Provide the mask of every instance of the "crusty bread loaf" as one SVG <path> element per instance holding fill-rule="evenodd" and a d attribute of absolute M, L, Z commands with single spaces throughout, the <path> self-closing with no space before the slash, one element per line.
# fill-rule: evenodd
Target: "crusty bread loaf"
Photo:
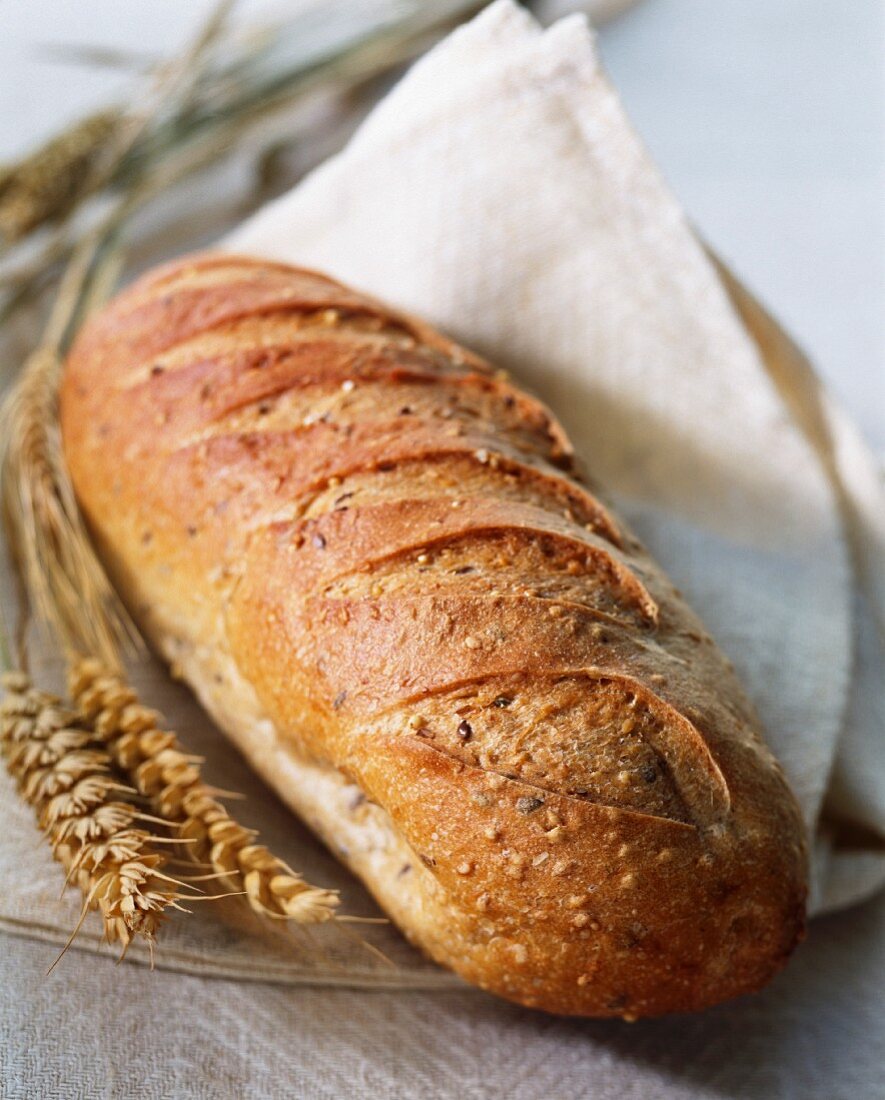
<path fill-rule="evenodd" d="M 548 411 L 484 362 L 427 327 L 323 276 L 253 259 L 207 254 L 166 266 L 136 282 L 86 326 L 69 357 L 62 393 L 63 444 L 77 492 L 105 560 L 136 618 L 258 770 L 362 879 L 410 939 L 472 982 L 513 1000 L 559 1013 L 636 1016 L 699 1008 L 762 986 L 785 961 L 804 929 L 805 853 L 800 817 L 781 770 L 756 733 L 754 718 L 727 662 L 661 571 L 576 472 L 568 439 Z"/>

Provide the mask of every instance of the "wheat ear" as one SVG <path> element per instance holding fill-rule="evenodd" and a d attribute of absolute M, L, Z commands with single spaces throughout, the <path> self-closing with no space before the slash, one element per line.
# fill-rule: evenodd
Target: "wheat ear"
<path fill-rule="evenodd" d="M 16 165 L 5 168 L 0 175 L 0 242 L 10 244 L 21 239 L 38 226 L 65 218 L 79 201 L 99 184 L 95 170 L 108 143 L 120 128 L 122 115 L 112 108 L 87 117 L 60 135 L 53 138 Z"/>
<path fill-rule="evenodd" d="M 42 619 L 49 623 L 67 651 L 84 648 L 115 661 L 120 648 L 137 637 L 95 554 L 85 528 L 63 460 L 57 412 L 57 383 L 61 368 L 60 356 L 53 347 L 42 347 L 32 354 L 18 383 L 7 396 L 0 411 L 0 486 L 4 525 L 28 593 Z"/>
<path fill-rule="evenodd" d="M 202 780 L 197 760 L 186 752 L 175 734 L 159 729 L 157 713 L 140 704 L 137 694 L 121 677 L 97 659 L 87 658 L 73 662 L 69 677 L 70 694 L 115 761 L 149 801 L 154 812 L 179 826 L 179 835 L 188 842 L 188 856 L 208 863 L 228 881 L 232 890 L 243 891 L 251 907 L 260 914 L 301 924 L 319 923 L 332 919 L 339 899 L 336 892 L 312 886 L 256 840 L 257 834 L 236 822 L 213 794 L 217 793 Z"/>
<path fill-rule="evenodd" d="M 156 838 L 136 825 L 143 816 L 132 803 L 120 800 L 120 794 L 134 793 L 114 772 L 110 754 L 102 748 L 89 725 L 54 696 L 35 689 L 24 673 L 10 672 L 0 678 L 5 694 L 0 706 L 0 751 L 25 800 L 33 806 L 54 854 L 65 869 L 67 882 L 77 885 L 83 896 L 83 917 L 90 908 L 101 913 L 106 941 L 121 943 L 124 954 L 135 935 L 152 945 L 168 908 L 179 908 L 181 884 L 161 871 L 167 860 L 155 847 Z"/>

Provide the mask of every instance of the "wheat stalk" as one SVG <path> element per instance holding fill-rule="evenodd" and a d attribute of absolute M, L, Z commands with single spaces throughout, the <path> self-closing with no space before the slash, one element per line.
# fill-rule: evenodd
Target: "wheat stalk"
<path fill-rule="evenodd" d="M 119 675 L 94 658 L 77 660 L 71 667 L 69 678 L 70 694 L 118 766 L 129 775 L 139 792 L 148 799 L 154 812 L 179 826 L 179 835 L 190 841 L 189 854 L 207 863 L 229 883 L 231 890 L 243 892 L 252 908 L 259 914 L 299 924 L 321 923 L 332 919 L 339 899 L 336 892 L 312 886 L 256 840 L 257 833 L 240 825 L 214 796 L 216 792 L 202 780 L 197 760 L 186 752 L 175 734 L 159 729 L 157 713 L 140 704 L 137 694 Z"/>
<path fill-rule="evenodd" d="M 162 871 L 167 859 L 156 847 L 157 839 L 136 823 L 147 819 L 132 803 L 120 800 L 120 795 L 135 794 L 114 771 L 110 754 L 101 747 L 94 730 L 55 696 L 34 689 L 25 673 L 4 673 L 0 682 L 6 693 L 0 705 L 0 749 L 24 799 L 33 807 L 54 854 L 66 871 L 66 882 L 77 885 L 83 897 L 82 915 L 67 945 L 72 942 L 89 909 L 100 911 L 107 943 L 120 942 L 124 954 L 135 936 L 143 937 L 151 947 L 169 908 L 180 908 L 182 884 Z"/>
<path fill-rule="evenodd" d="M 43 620 L 50 623 L 65 649 L 98 653 L 107 661 L 115 661 L 120 643 L 133 638 L 134 633 L 93 550 L 62 457 L 57 411 L 57 382 L 61 366 L 57 349 L 46 345 L 31 355 L 19 380 L 0 411 L 0 491 L 5 529 L 30 599 Z"/>
<path fill-rule="evenodd" d="M 192 47 L 158 73 L 149 99 L 134 112 L 111 112 L 43 149 L 20 169 L 0 174 L 0 247 L 56 220 L 59 227 L 37 258 L 40 279 L 58 260 L 66 263 L 42 341 L 29 358 L 0 411 L 0 493 L 5 531 L 22 583 L 23 611 L 36 610 L 72 663 L 76 653 L 92 653 L 92 664 L 72 664 L 71 677 L 78 684 L 80 712 L 68 711 L 57 697 L 36 690 L 22 672 L 4 676 L 5 698 L 0 706 L 0 749 L 24 799 L 32 805 L 67 879 L 83 894 L 83 909 L 66 951 L 90 909 L 101 912 L 106 940 L 122 944 L 123 954 L 136 935 L 151 945 L 168 909 L 178 907 L 184 885 L 166 874 L 162 843 L 180 844 L 184 859 L 209 863 L 216 872 L 201 878 L 223 878 L 261 914 L 299 924 L 321 923 L 333 917 L 338 895 L 306 883 L 229 815 L 173 735 L 158 731 L 156 718 L 114 672 L 121 666 L 121 650 L 139 639 L 95 554 L 78 507 L 62 454 L 57 393 L 64 352 L 83 317 L 103 298 L 118 270 L 121 231 L 144 200 L 218 152 L 211 142 L 190 142 L 178 157 L 155 156 L 133 172 L 158 133 L 206 102 L 197 90 L 213 44 L 222 31 L 231 0 L 221 1 Z M 90 195 L 111 188 L 121 193 L 84 236 L 72 224 L 72 213 Z M 149 802 L 155 813 L 142 813 L 126 795 Z M 18 635 L 19 663 L 27 661 L 22 630 Z M 12 296 L 27 293 L 27 284 L 12 281 Z M 157 836 L 155 826 L 171 828 L 173 836 Z M 2 665 L 11 661 L 1 637 Z M 53 174 L 65 174 L 64 187 Z"/>
<path fill-rule="evenodd" d="M 67 217 L 79 201 L 99 185 L 94 169 L 120 124 L 121 112 L 111 109 L 88 116 L 63 133 L 53 138 L 13 168 L 6 168 L 0 178 L 0 242 L 11 245 L 38 227 Z"/>
<path fill-rule="evenodd" d="M 150 74 L 163 94 L 152 97 L 139 89 L 130 95 L 130 102 L 148 102 L 137 114 L 111 107 L 106 112 L 108 130 L 106 144 L 85 156 L 91 120 L 80 123 L 19 163 L 0 169 L 0 254 L 8 252 L 0 277 L 0 319 L 34 296 L 50 281 L 83 237 L 83 223 L 108 194 L 128 193 L 163 168 L 176 179 L 192 175 L 242 149 L 240 138 L 259 131 L 272 145 L 292 144 L 293 124 L 290 111 L 318 93 L 353 94 L 417 55 L 445 31 L 483 6 L 483 0 L 438 0 L 433 4 L 409 0 L 387 19 L 354 6 L 353 19 L 331 14 L 328 26 L 318 26 L 314 14 L 297 9 L 274 25 L 246 32 L 225 25 L 228 3 L 221 4 L 196 43 L 175 63 L 156 67 Z M 63 195 L 45 166 L 51 161 L 61 167 L 67 158 L 70 193 Z M 56 228 L 37 250 L 31 247 L 34 234 L 52 223 Z M 2 233 L 4 192 L 10 196 L 9 231 Z M 88 48 L 79 54 L 87 59 L 93 56 Z"/>
<path fill-rule="evenodd" d="M 134 111 L 111 107 L 86 117 L 50 140 L 15 165 L 4 168 L 0 177 L 0 247 L 14 244 L 39 227 L 68 219 L 86 198 L 116 184 L 121 170 L 135 154 L 139 142 L 157 118 L 161 118 L 166 107 L 188 110 L 192 92 L 202 70 L 202 57 L 221 35 L 234 0 L 220 0 L 193 43 L 170 64 L 157 66 L 153 88 L 149 89 L 146 100 Z"/>
<path fill-rule="evenodd" d="M 120 604 L 89 540 L 63 459 L 58 414 L 58 389 L 63 353 L 83 316 L 105 296 L 117 268 L 120 230 L 150 191 L 148 179 L 136 183 L 78 245 L 65 270 L 43 338 L 0 408 L 0 494 L 6 534 L 30 601 L 67 652 L 92 652 L 111 664 L 120 663 L 120 649 L 138 641 L 137 632 Z M 79 185 L 81 193 L 108 185 L 148 130 L 170 111 L 187 109 L 210 50 L 223 28 L 233 0 L 220 0 L 192 45 L 157 74 L 145 105 L 128 114 L 119 114 L 101 149 L 90 155 L 90 180 Z M 7 177 L 0 191 L 0 214 L 4 195 L 16 184 Z M 63 158 L 59 151 L 47 160 Z"/>
<path fill-rule="evenodd" d="M 139 641 L 93 550 L 62 457 L 56 393 L 65 351 L 81 320 L 103 296 L 119 266 L 121 233 L 134 211 L 160 191 L 221 158 L 258 124 L 319 88 L 351 88 L 413 54 L 446 24 L 478 6 L 477 0 L 447 0 L 431 13 L 415 3 L 397 24 L 352 35 L 329 52 L 301 42 L 302 24 L 295 18 L 281 31 L 239 48 L 224 28 L 230 0 L 222 0 L 192 46 L 174 61 L 156 69 L 135 110 L 108 109 L 0 175 L 0 252 L 10 252 L 0 275 L 0 304 L 6 313 L 61 277 L 47 329 L 0 413 L 0 494 L 7 537 L 23 583 L 24 610 L 36 610 L 72 663 L 76 654 L 91 653 L 93 662 L 71 666 L 81 711 L 75 720 L 56 698 L 37 691 L 20 674 L 12 677 L 0 717 L 1 746 L 24 797 L 34 806 L 56 855 L 84 896 L 83 914 L 98 907 L 104 917 L 106 937 L 127 947 L 136 934 L 152 940 L 166 909 L 177 905 L 181 884 L 165 876 L 159 843 L 182 843 L 187 857 L 207 863 L 261 914 L 302 926 L 334 918 L 337 893 L 311 886 L 232 818 L 173 733 L 166 733 L 118 674 L 127 643 Z M 121 796 L 127 791 L 146 799 L 156 816 L 148 817 Z M 147 828 L 172 818 L 175 837 L 153 837 Z M 25 664 L 23 633 L 18 631 L 19 663 Z"/>

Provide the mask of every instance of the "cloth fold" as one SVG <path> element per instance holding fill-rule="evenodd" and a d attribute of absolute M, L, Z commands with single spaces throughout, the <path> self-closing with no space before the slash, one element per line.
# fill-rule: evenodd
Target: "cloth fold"
<path fill-rule="evenodd" d="M 702 245 L 633 132 L 599 64 L 592 34 L 582 17 L 568 17 L 545 32 L 512 0 L 499 0 L 420 61 L 369 117 L 345 150 L 221 242 L 223 247 L 316 267 L 426 318 L 505 368 L 542 396 L 563 419 L 577 449 L 732 658 L 758 709 L 766 738 L 785 766 L 814 839 L 812 908 L 817 912 L 858 902 L 885 882 L 885 757 L 882 641 L 885 612 L 885 513 L 878 470 L 851 424 L 825 393 L 806 359 L 762 307 Z M 212 916 L 208 908 L 169 927 L 157 964 L 193 973 L 298 983 L 440 989 L 457 983 L 417 957 L 390 927 L 365 933 L 400 969 L 378 970 L 355 940 L 328 939 L 309 951 L 257 934 L 257 923 Z M 342 887 L 346 912 L 377 914 L 365 892 L 258 783 L 181 688 L 150 668 L 142 681 L 146 701 L 164 710 L 195 751 L 207 756 L 211 780 L 250 795 L 240 815 L 313 882 Z M 76 920 L 77 902 L 57 903 L 60 877 L 5 775 L 0 780 L 0 928 L 62 943 Z M 59 673 L 38 641 L 34 647 L 35 673 L 45 683 Z M 95 950 L 95 936 L 88 932 L 79 945 Z"/>

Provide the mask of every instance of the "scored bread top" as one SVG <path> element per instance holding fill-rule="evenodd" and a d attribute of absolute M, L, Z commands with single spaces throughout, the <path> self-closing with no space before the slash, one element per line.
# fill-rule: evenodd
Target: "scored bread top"
<path fill-rule="evenodd" d="M 670 583 L 578 470 L 569 442 L 549 410 L 487 364 L 424 325 L 316 273 L 240 257 L 211 254 L 174 263 L 140 280 L 87 325 L 70 356 L 61 398 L 65 449 L 79 497 L 119 586 L 148 630 L 189 646 L 221 646 L 254 690 L 281 736 L 298 751 L 344 772 L 387 813 L 420 865 L 422 888 L 452 907 L 452 930 L 405 928 L 436 957 L 497 992 L 559 1011 L 638 1014 L 699 1006 L 762 983 L 789 953 L 801 930 L 805 872 L 801 823 L 781 772 L 761 740 L 730 666 Z"/>

